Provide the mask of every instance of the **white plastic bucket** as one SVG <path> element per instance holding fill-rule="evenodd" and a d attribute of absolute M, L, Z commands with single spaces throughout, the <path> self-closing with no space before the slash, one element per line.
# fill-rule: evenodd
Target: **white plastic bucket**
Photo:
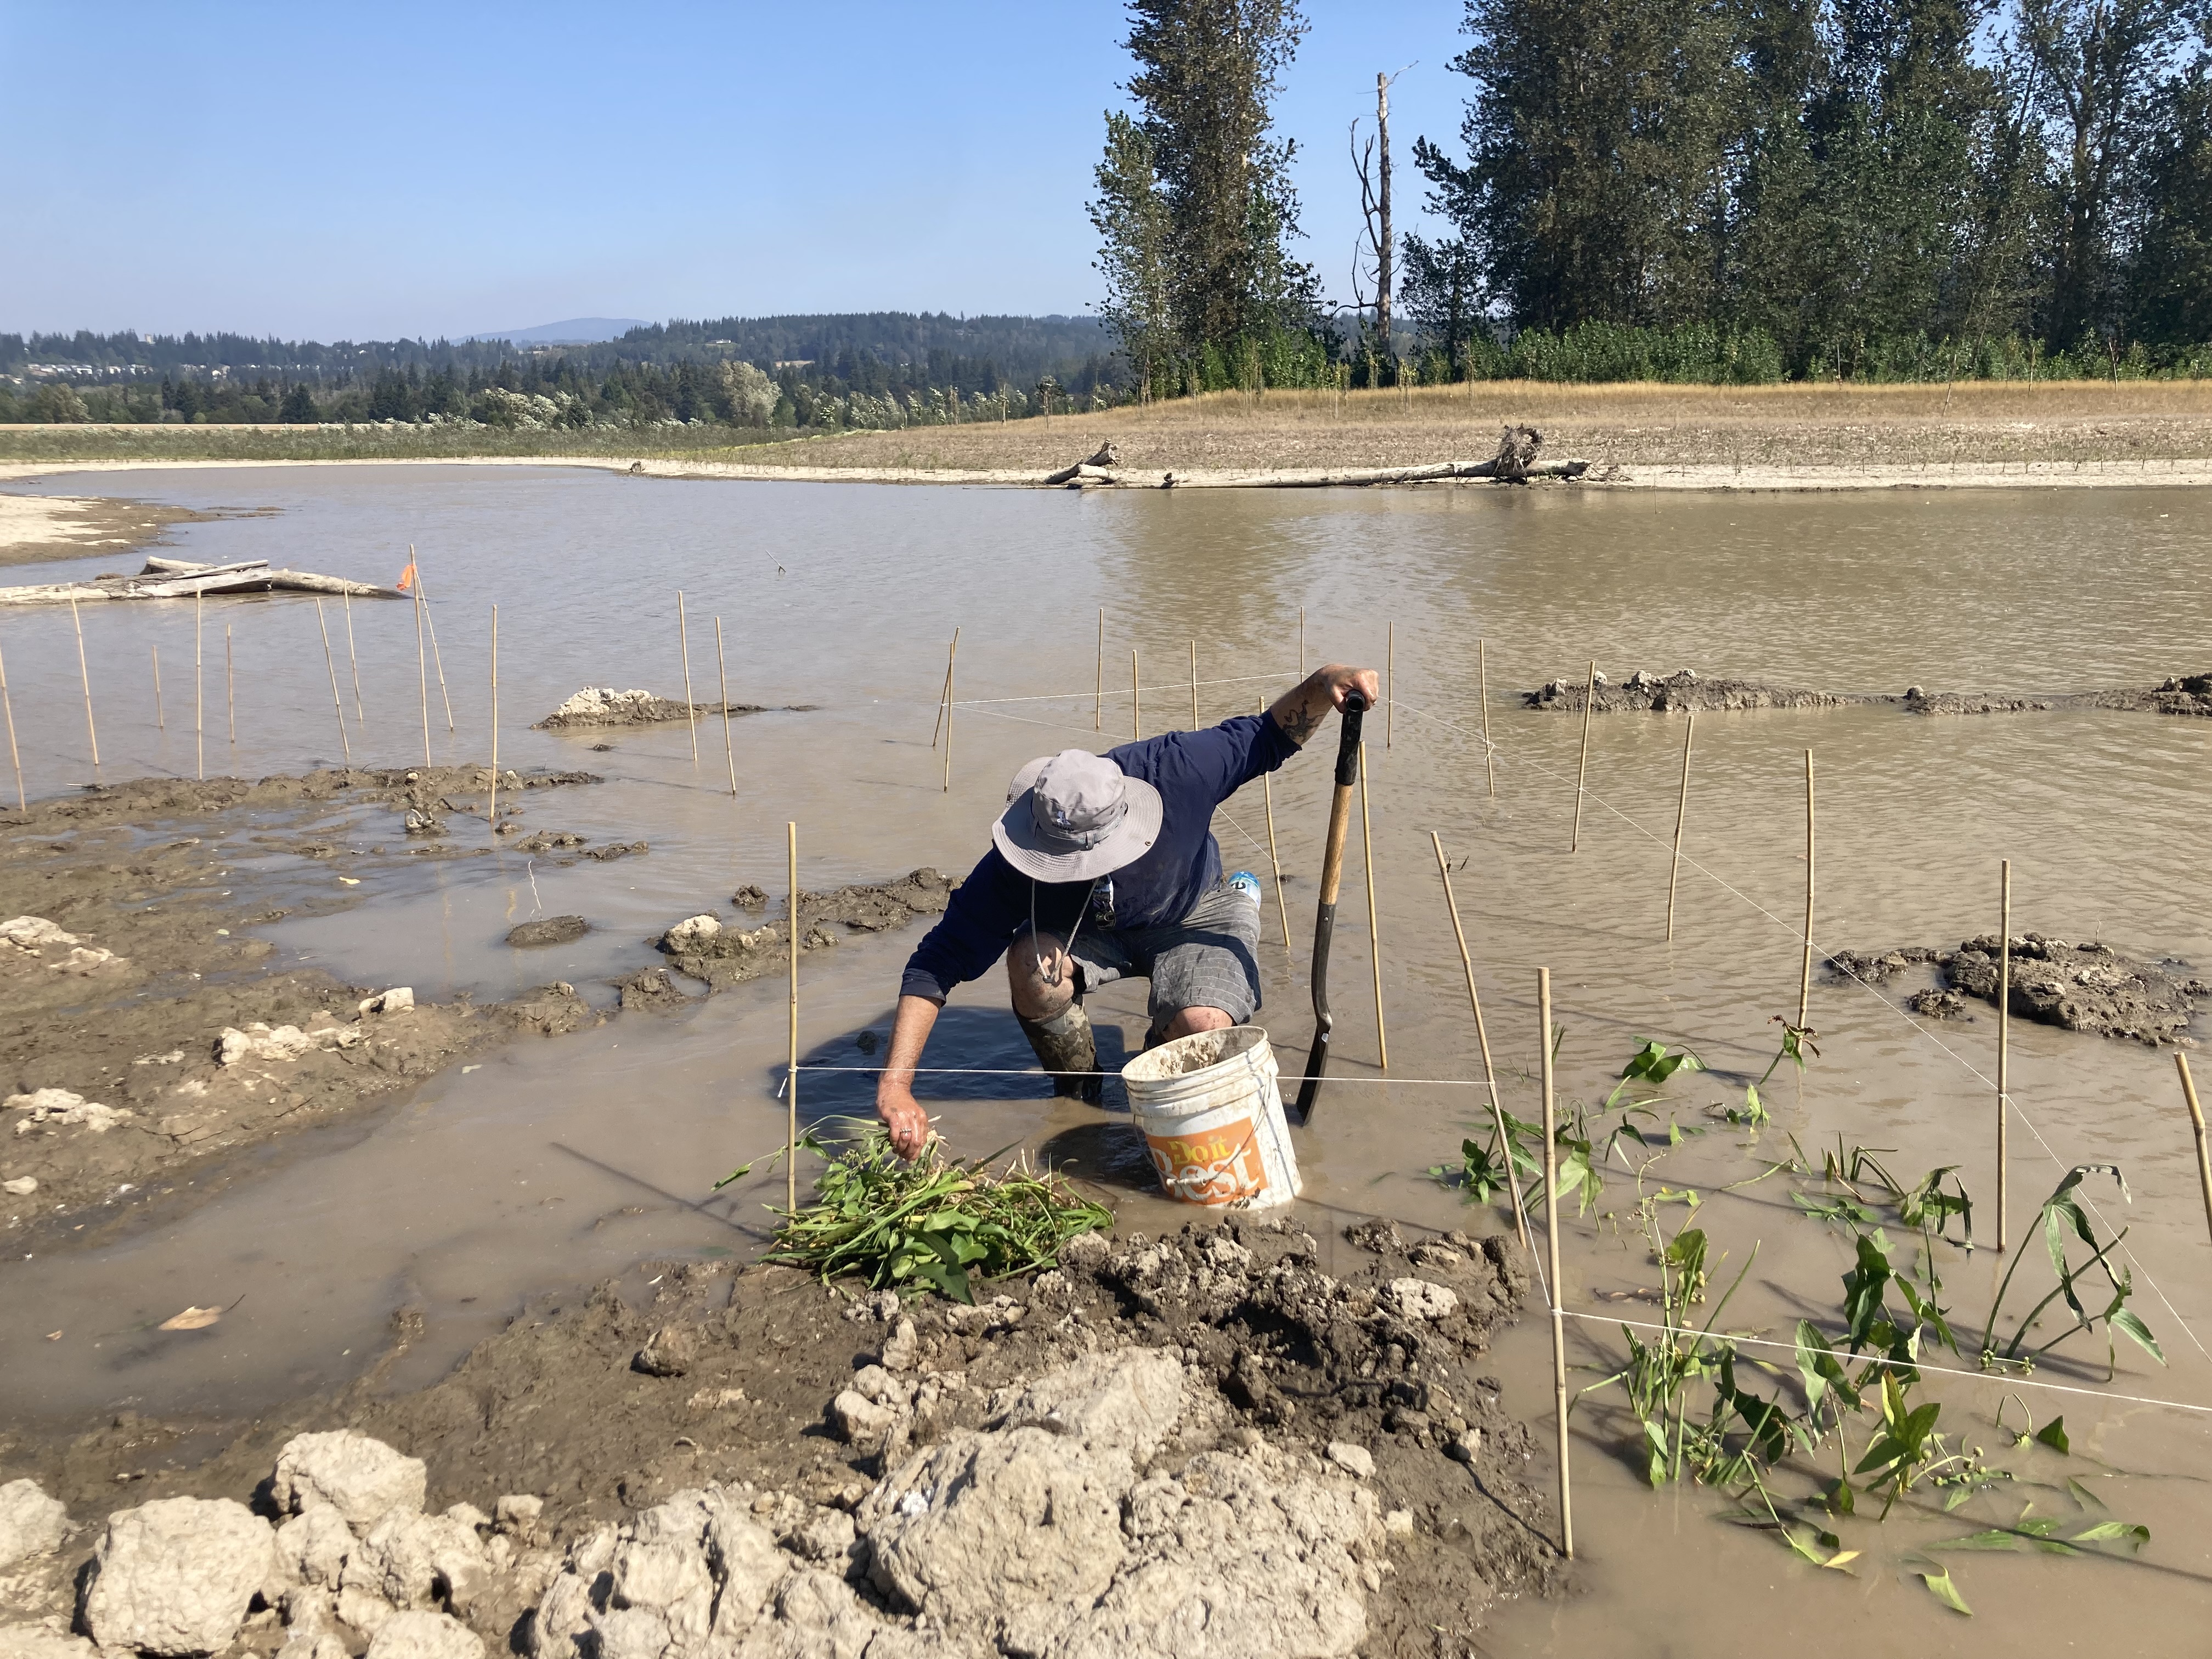
<path fill-rule="evenodd" d="M 1248 1025 L 1180 1037 L 1136 1057 L 1121 1072 L 1133 1115 L 1166 1194 L 1181 1201 L 1206 1207 L 1265 1208 L 1289 1203 L 1302 1188 L 1278 1085 L 1279 1069 L 1265 1030 Z"/>

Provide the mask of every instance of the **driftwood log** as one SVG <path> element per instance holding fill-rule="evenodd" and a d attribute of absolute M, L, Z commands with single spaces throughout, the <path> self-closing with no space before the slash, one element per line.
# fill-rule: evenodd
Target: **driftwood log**
<path fill-rule="evenodd" d="M 1046 476 L 1042 482 L 1046 487 L 1158 489 L 1255 488 L 1333 488 L 1407 484 L 1464 479 L 1518 483 L 1538 477 L 1581 477 L 1591 463 L 1580 458 L 1540 462 L 1541 434 L 1529 427 L 1504 428 L 1496 455 L 1480 463 L 1445 462 L 1416 466 L 1364 469 L 1273 469 L 1261 471 L 1152 471 L 1121 468 L 1110 442 L 1089 459 Z"/>
<path fill-rule="evenodd" d="M 0 605 L 224 596 L 274 592 L 295 592 L 365 598 L 405 599 L 398 590 L 316 574 L 271 568 L 264 559 L 212 565 L 151 556 L 137 574 L 102 576 L 84 580 L 0 588 Z"/>

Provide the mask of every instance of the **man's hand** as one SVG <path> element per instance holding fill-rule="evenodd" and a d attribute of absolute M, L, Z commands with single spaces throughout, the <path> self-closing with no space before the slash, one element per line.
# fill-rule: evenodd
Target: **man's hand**
<path fill-rule="evenodd" d="M 1370 709 L 1381 703 L 1379 677 L 1373 669 L 1333 664 L 1320 668 L 1272 705 L 1271 713 L 1285 734 L 1301 746 L 1311 738 L 1329 711 L 1343 709 L 1348 695 L 1357 691 Z"/>
<path fill-rule="evenodd" d="M 888 1130 L 892 1147 L 901 1158 L 910 1161 L 919 1155 L 932 1134 L 927 1114 L 917 1102 L 907 1083 L 886 1075 L 879 1087 L 876 1111 Z"/>
<path fill-rule="evenodd" d="M 877 1113 L 887 1128 L 893 1148 L 901 1158 L 911 1161 L 921 1152 L 932 1133 L 927 1115 L 912 1093 L 912 1082 L 927 1038 L 939 1012 L 939 1004 L 928 998 L 907 994 L 902 996 L 896 1010 L 885 1066 L 878 1079 Z"/>

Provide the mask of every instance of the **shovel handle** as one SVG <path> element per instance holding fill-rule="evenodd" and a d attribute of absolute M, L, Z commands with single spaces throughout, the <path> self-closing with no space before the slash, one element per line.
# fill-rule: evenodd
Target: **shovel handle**
<path fill-rule="evenodd" d="M 1342 714 L 1339 749 L 1316 917 L 1310 980 L 1316 1030 L 1297 1101 L 1301 1123 L 1311 1123 L 1327 1060 L 1333 1020 L 1328 1000 L 1327 973 L 1342 873 L 1352 795 L 1359 779 L 1361 732 L 1366 702 L 1358 692 L 1346 696 Z"/>

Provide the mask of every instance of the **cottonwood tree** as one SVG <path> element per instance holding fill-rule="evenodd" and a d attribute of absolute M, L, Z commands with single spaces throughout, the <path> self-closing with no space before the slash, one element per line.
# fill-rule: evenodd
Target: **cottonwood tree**
<path fill-rule="evenodd" d="M 1150 138 L 1127 113 L 1114 112 L 1107 116 L 1108 136 L 1104 155 L 1095 172 L 1097 194 L 1090 205 L 1090 219 L 1101 237 L 1101 252 L 1095 264 L 1106 283 L 1106 295 L 1097 309 L 1103 320 L 1114 331 L 1135 376 L 1141 398 L 1152 395 L 1156 380 L 1178 354 L 1171 258 L 1172 227 L 1157 175 Z"/>
<path fill-rule="evenodd" d="M 1271 103 L 1306 24 L 1291 0 L 1131 0 L 1127 46 L 1137 66 L 1127 87 L 1138 112 L 1121 126 L 1111 115 L 1093 216 L 1106 243 L 1099 263 L 1116 295 L 1148 329 L 1163 315 L 1178 354 L 1212 363 L 1217 375 L 1237 372 L 1227 366 L 1257 361 L 1276 333 L 1304 325 L 1314 307 L 1315 282 L 1310 268 L 1291 257 L 1286 245 L 1299 234 L 1297 202 L 1287 173 L 1295 145 L 1273 134 Z"/>

